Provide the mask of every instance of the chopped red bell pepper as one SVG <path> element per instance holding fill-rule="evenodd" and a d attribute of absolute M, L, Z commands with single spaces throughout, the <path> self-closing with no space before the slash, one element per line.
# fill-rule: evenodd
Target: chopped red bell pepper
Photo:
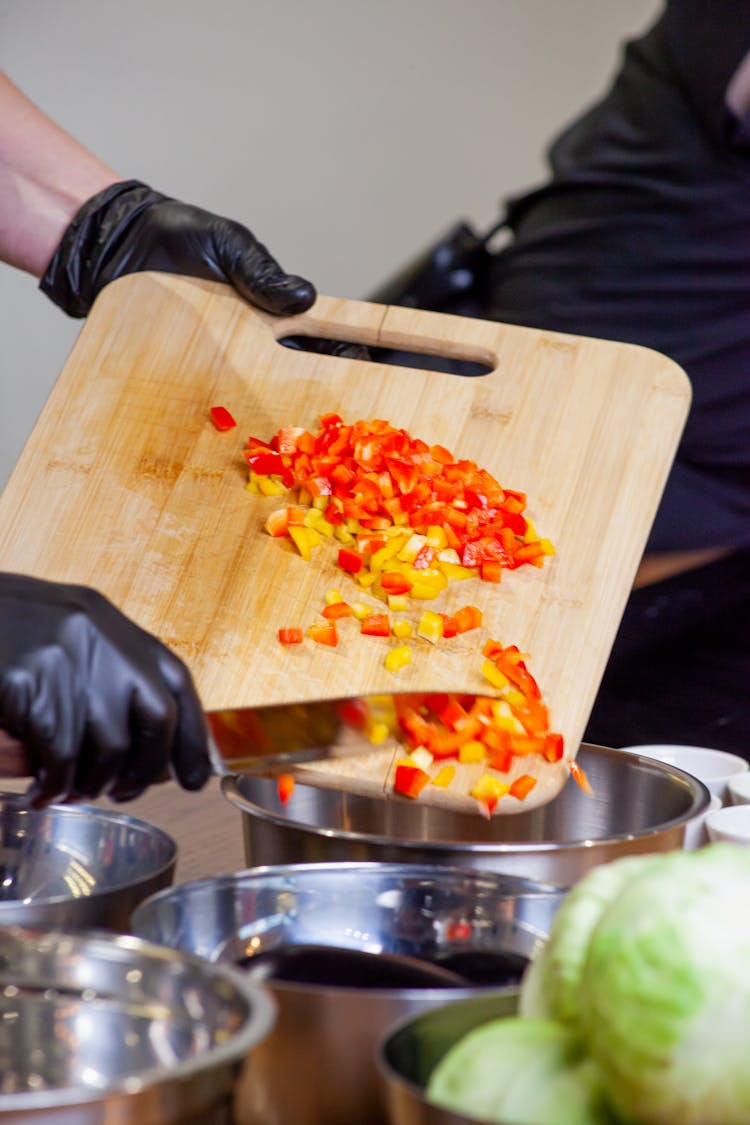
<path fill-rule="evenodd" d="M 301 628 L 295 627 L 281 627 L 278 631 L 279 641 L 283 644 L 299 644 L 303 642 L 303 632 Z"/>
<path fill-rule="evenodd" d="M 430 775 L 419 767 L 401 763 L 396 766 L 394 781 L 394 791 L 400 794 L 413 799 L 417 798 L 421 792 L 430 781 Z"/>
<path fill-rule="evenodd" d="M 488 761 L 491 767 L 499 772 L 505 773 L 509 772 L 515 756 L 513 751 L 508 744 L 502 748 L 490 752 Z"/>
<path fill-rule="evenodd" d="M 564 752 L 563 737 L 558 733 L 548 731 L 545 735 L 545 744 L 543 754 L 548 761 L 553 762 L 561 760 Z"/>
<path fill-rule="evenodd" d="M 229 410 L 222 406 L 215 406 L 210 408 L 210 416 L 213 423 L 217 430 L 224 431 L 234 428 L 237 424 L 234 418 L 229 411 Z"/>
<path fill-rule="evenodd" d="M 440 614 L 443 621 L 443 639 L 449 639 L 456 636 L 459 631 L 458 623 L 454 615 Z"/>
<path fill-rule="evenodd" d="M 368 719 L 368 704 L 364 699 L 358 698 L 352 698 L 343 701 L 339 704 L 337 710 L 342 723 L 355 729 L 361 729 L 366 726 Z"/>
<path fill-rule="evenodd" d="M 388 615 L 383 613 L 372 613 L 364 617 L 361 622 L 361 633 L 370 636 L 375 636 L 386 637 L 390 636 L 390 623 Z"/>
<path fill-rule="evenodd" d="M 292 796 L 295 786 L 295 779 L 293 775 L 289 774 L 279 774 L 277 777 L 277 793 L 281 804 L 285 806 Z"/>
<path fill-rule="evenodd" d="M 446 727 L 453 731 L 466 725 L 469 717 L 466 710 L 455 696 L 447 695 L 443 697 L 433 697 L 430 702 L 431 708 Z"/>
<path fill-rule="evenodd" d="M 363 563 L 363 558 L 356 551 L 343 547 L 339 549 L 337 557 L 337 563 L 340 568 L 351 574 L 357 574 L 362 569 Z"/>

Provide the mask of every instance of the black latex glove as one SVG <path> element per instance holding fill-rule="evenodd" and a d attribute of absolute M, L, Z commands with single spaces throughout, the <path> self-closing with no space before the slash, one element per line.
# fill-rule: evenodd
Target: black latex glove
<path fill-rule="evenodd" d="M 188 670 L 162 643 L 127 619 L 105 597 L 86 587 L 52 583 L 13 574 L 0 574 L 0 726 L 25 743 L 35 780 L 30 791 L 33 804 L 42 805 L 57 800 L 91 797 L 107 792 L 116 800 L 131 799 L 169 770 L 185 789 L 199 789 L 210 775 L 205 719 Z"/>
<path fill-rule="evenodd" d="M 312 305 L 317 295 L 311 282 L 286 273 L 254 235 L 241 224 L 162 195 L 139 181 L 131 180 L 114 184 L 85 203 L 69 226 L 39 285 L 43 292 L 72 317 L 86 317 L 100 289 L 125 274 L 148 270 L 172 273 L 233 284 L 243 298 L 269 312 L 286 316 L 300 313 Z"/>

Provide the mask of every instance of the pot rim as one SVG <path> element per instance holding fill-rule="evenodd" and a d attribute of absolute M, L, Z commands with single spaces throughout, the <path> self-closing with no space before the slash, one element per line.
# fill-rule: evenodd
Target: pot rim
<path fill-rule="evenodd" d="M 692 791 L 693 797 L 689 808 L 682 813 L 647 830 L 621 833 L 600 837 L 585 837 L 575 840 L 528 842 L 524 841 L 480 842 L 394 838 L 392 836 L 319 826 L 285 816 L 257 804 L 242 794 L 240 790 L 243 775 L 227 775 L 221 779 L 222 793 L 232 805 L 241 812 L 271 823 L 280 828 L 298 830 L 317 836 L 346 841 L 388 846 L 400 846 L 438 852 L 462 852 L 495 855 L 516 854 L 520 851 L 531 854 L 555 853 L 596 847 L 603 848 L 633 841 L 646 842 L 688 822 L 708 809 L 711 795 L 706 785 L 694 776 L 675 766 L 643 755 L 629 754 L 630 758 L 645 762 Z M 591 747 L 608 755 L 620 755 L 621 751 L 605 747 Z M 591 744 L 582 744 L 583 749 Z"/>
<path fill-rule="evenodd" d="M 434 866 L 427 862 L 364 860 L 328 860 L 319 862 L 300 862 L 251 866 L 236 872 L 204 877 L 162 889 L 138 905 L 133 916 L 163 899 L 174 898 L 185 892 L 194 893 L 205 887 L 214 890 L 263 880 L 269 877 L 285 877 L 297 875 L 358 872 L 377 874 L 409 875 L 417 878 L 431 876 L 445 880 L 453 875 L 457 878 L 475 880 L 501 880 L 521 885 L 525 888 L 514 893 L 511 889 L 500 897 L 532 897 L 563 894 L 569 889 L 561 885 L 543 882 L 527 877 L 464 866 L 460 864 Z"/>
<path fill-rule="evenodd" d="M 89 1105 L 100 1101 L 141 1096 L 159 1085 L 181 1084 L 207 1071 L 235 1065 L 272 1031 L 278 1008 L 269 991 L 240 971 L 226 964 L 216 964 L 189 952 L 175 950 L 135 936 L 92 931 L 82 934 L 57 934 L 66 941 L 85 945 L 101 943 L 131 950 L 170 962 L 187 963 L 209 977 L 228 981 L 247 1003 L 248 1017 L 244 1025 L 227 1040 L 167 1067 L 151 1067 L 132 1075 L 125 1075 L 97 1088 L 83 1085 L 53 1086 L 45 1089 L 0 1094 L 0 1118 L 9 1112 L 32 1111 Z M 43 932 L 12 926 L 18 933 L 39 936 Z"/>
<path fill-rule="evenodd" d="M 100 808 L 89 804 L 53 805 L 38 810 L 30 808 L 25 804 L 23 795 L 0 791 L 0 814 L 4 806 L 16 807 L 19 812 L 27 812 L 32 816 L 74 817 L 78 819 L 92 818 L 110 823 L 114 822 L 119 827 L 133 829 L 165 846 L 165 858 L 157 865 L 139 870 L 137 879 L 124 879 L 93 890 L 85 896 L 85 902 L 93 902 L 163 877 L 173 871 L 176 864 L 178 849 L 176 841 L 171 835 L 156 825 L 127 813 Z M 30 907 L 41 908 L 69 904 L 76 901 L 72 895 L 44 895 L 29 902 Z M 23 904 L 21 899 L 0 902 L 0 926 L 5 914 L 15 914 Z"/>

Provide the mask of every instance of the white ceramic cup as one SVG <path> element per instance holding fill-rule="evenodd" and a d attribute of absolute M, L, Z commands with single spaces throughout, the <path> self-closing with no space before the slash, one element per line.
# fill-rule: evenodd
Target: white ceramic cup
<path fill-rule="evenodd" d="M 730 802 L 735 805 L 750 804 L 750 771 L 745 771 L 730 778 L 728 784 L 728 794 Z"/>
<path fill-rule="evenodd" d="M 730 779 L 749 772 L 748 762 L 744 759 L 728 752 L 709 748 L 685 745 L 661 744 L 645 744 L 622 747 L 622 750 L 654 758 L 681 769 L 702 781 L 712 794 L 717 795 L 724 803 L 729 799 L 728 786 Z"/>
<path fill-rule="evenodd" d="M 712 794 L 707 809 L 686 823 L 685 828 L 683 847 L 687 850 L 693 850 L 703 846 L 709 842 L 706 826 L 706 819 L 710 812 L 722 809 L 722 799 L 716 794 Z"/>
<path fill-rule="evenodd" d="M 708 813 L 705 818 L 705 827 L 710 842 L 728 842 L 739 844 L 750 845 L 750 805 L 729 805 Z"/>

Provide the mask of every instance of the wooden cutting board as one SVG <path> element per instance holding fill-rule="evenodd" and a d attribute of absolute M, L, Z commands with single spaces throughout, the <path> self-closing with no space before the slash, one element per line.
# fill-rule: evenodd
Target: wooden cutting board
<path fill-rule="evenodd" d="M 689 408 L 690 389 L 686 374 L 670 360 L 644 348 L 469 319 L 321 297 L 309 314 L 278 320 L 247 305 L 229 287 L 161 274 L 139 274 L 120 279 L 102 292 L 89 316 L 0 500 L 0 568 L 93 585 L 145 628 L 157 634 L 189 664 L 207 709 L 391 690 L 487 690 L 480 669 L 482 644 L 487 635 L 524 650 L 550 708 L 551 722 L 576 752 Z M 360 636 L 354 619 L 341 623 L 339 648 L 280 645 L 277 627 L 310 624 L 332 586 L 352 600 L 355 584 L 333 566 L 334 548 L 305 563 L 287 543 L 262 532 L 265 517 L 283 502 L 248 493 L 242 451 L 248 433 L 268 439 L 283 424 L 316 428 L 319 414 L 333 411 L 350 421 L 380 417 L 489 470 L 502 485 L 528 494 L 528 514 L 558 552 L 541 570 L 529 566 L 506 574 L 498 587 L 475 580 L 454 583 L 429 607 L 446 612 L 471 602 L 484 610 L 485 628 L 437 646 L 415 639 L 412 664 L 395 674 L 383 668 L 389 641 Z M 473 378 L 292 351 L 277 340 L 294 332 L 470 359 L 489 365 L 492 373 Z M 320 783 L 382 792 L 394 763 L 392 747 L 340 765 L 308 768 Z M 526 807 L 556 794 L 567 775 L 563 765 L 527 798 Z M 209 421 L 210 406 L 224 404 L 238 420 L 239 428 L 220 434 Z M 430 786 L 422 798 L 455 802 L 457 786 L 448 797 Z"/>

